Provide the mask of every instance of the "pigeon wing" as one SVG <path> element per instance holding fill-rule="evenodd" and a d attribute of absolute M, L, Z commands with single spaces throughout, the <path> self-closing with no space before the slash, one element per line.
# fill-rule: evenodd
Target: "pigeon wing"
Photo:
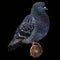
<path fill-rule="evenodd" d="M 20 24 L 16 31 L 12 40 L 8 46 L 8 48 L 9 46 L 8 51 L 16 49 L 18 47 L 24 43 L 22 41 L 28 38 L 28 36 L 29 38 L 33 30 L 34 26 L 34 24 L 33 23 L 30 15 L 28 15 L 28 17 L 27 15 L 21 24 Z"/>

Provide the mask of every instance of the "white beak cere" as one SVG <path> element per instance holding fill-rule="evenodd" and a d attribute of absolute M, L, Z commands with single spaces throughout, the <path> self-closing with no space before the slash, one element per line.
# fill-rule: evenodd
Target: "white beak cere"
<path fill-rule="evenodd" d="M 44 9 L 48 10 L 47 6 L 46 8 L 45 6 Z"/>

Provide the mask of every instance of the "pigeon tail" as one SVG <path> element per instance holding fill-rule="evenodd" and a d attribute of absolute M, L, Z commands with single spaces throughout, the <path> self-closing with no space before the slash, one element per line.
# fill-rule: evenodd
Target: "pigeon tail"
<path fill-rule="evenodd" d="M 10 45 L 9 43 L 8 48 L 8 52 L 11 51 L 15 50 L 17 48 L 23 44 L 21 41 L 13 45 Z"/>

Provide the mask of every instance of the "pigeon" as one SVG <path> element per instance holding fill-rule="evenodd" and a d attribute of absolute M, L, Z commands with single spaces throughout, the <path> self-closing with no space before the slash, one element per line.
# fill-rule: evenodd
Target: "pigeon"
<path fill-rule="evenodd" d="M 44 2 L 37 2 L 33 4 L 30 14 L 26 16 L 22 22 L 18 27 L 15 33 L 11 42 L 9 43 L 8 47 L 8 51 L 15 50 L 15 49 L 23 44 L 30 44 L 35 41 L 36 42 L 37 42 L 43 39 L 47 34 L 49 30 L 49 18 L 45 10 L 49 10 L 48 9 L 45 4 Z"/>

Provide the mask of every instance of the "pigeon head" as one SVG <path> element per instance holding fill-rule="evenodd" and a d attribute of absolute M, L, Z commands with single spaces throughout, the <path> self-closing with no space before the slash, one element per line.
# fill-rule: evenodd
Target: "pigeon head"
<path fill-rule="evenodd" d="M 32 13 L 36 13 L 37 14 L 41 13 L 45 13 L 45 10 L 49 10 L 46 8 L 46 6 L 44 2 L 37 2 L 34 4 L 33 5 L 31 12 Z"/>

